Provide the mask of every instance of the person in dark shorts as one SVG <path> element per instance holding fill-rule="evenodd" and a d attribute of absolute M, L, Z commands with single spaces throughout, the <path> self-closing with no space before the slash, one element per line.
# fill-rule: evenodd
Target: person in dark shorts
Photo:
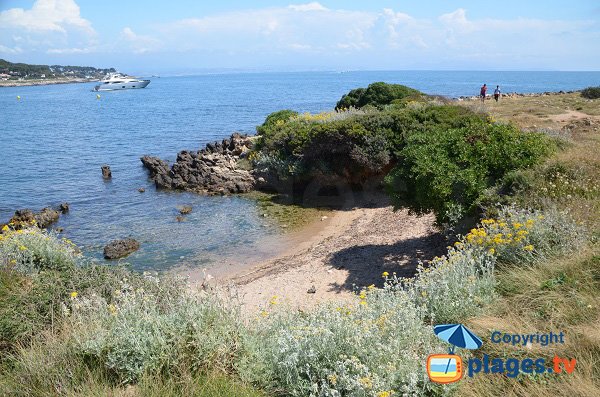
<path fill-rule="evenodd" d="M 501 92 L 499 88 L 499 85 L 497 85 L 496 89 L 494 91 L 494 98 L 496 102 L 498 102 Z"/>
<path fill-rule="evenodd" d="M 480 93 L 481 101 L 484 102 L 486 98 L 487 86 L 488 85 L 484 84 L 483 85 L 480 90 Z"/>

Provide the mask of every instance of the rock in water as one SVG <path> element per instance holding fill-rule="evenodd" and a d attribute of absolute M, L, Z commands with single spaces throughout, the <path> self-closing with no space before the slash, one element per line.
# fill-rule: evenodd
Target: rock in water
<path fill-rule="evenodd" d="M 38 214 L 28 209 L 17 210 L 9 222 L 13 224 L 16 229 L 26 228 L 34 224 L 41 228 L 45 228 L 59 219 L 59 212 L 53 209 L 47 207 L 42 209 Z"/>
<path fill-rule="evenodd" d="M 59 219 L 59 212 L 53 209 L 47 207 L 42 209 L 39 213 L 35 215 L 36 222 L 40 228 L 45 228 Z"/>
<path fill-rule="evenodd" d="M 130 238 L 125 239 L 112 241 L 104 247 L 104 258 L 109 259 L 116 259 L 124 257 L 136 251 L 140 248 L 139 242 L 134 239 Z"/>
<path fill-rule="evenodd" d="M 171 166 L 167 162 L 153 156 L 145 156 L 141 158 L 142 163 L 150 172 L 150 176 L 154 181 L 157 187 L 161 188 L 183 190 L 211 194 L 221 194 L 244 193 L 254 189 L 255 181 L 252 172 L 238 167 L 238 162 L 242 154 L 246 154 L 253 146 L 252 138 L 235 133 L 228 139 L 206 145 L 205 149 L 198 151 L 183 151 L 178 154 L 176 162 Z"/>
<path fill-rule="evenodd" d="M 58 208 L 61 213 L 64 214 L 70 211 L 69 203 L 65 202 L 65 203 L 60 204 Z"/>
<path fill-rule="evenodd" d="M 192 206 L 186 205 L 178 208 L 180 213 L 183 215 L 184 215 L 188 214 L 192 212 Z"/>
<path fill-rule="evenodd" d="M 101 167 L 102 173 L 102 175 L 104 179 L 108 179 L 112 178 L 112 174 L 111 171 L 110 166 L 106 165 L 104 165 Z"/>

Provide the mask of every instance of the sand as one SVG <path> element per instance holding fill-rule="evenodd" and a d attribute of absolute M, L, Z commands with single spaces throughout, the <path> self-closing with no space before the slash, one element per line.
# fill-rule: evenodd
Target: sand
<path fill-rule="evenodd" d="M 382 273 L 386 271 L 404 276 L 412 276 L 420 260 L 426 262 L 434 256 L 443 253 L 446 247 L 445 240 L 434 225 L 433 215 L 421 216 L 410 215 L 407 210 L 394 211 L 384 196 L 380 195 L 365 206 L 332 212 L 330 217 L 316 224 L 309 225 L 294 237 L 299 242 L 283 254 L 238 273 L 216 280 L 217 284 L 231 288 L 239 298 L 245 311 L 252 314 L 267 304 L 275 297 L 278 303 L 301 309 L 308 308 L 320 302 L 335 300 L 343 301 L 348 299 L 361 288 L 373 284 L 380 287 L 383 283 Z"/>

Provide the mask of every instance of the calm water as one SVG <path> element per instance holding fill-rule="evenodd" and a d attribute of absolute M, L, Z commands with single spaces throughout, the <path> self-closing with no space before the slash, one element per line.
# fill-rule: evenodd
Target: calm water
<path fill-rule="evenodd" d="M 0 219 L 7 220 L 17 208 L 39 209 L 66 201 L 71 204 L 71 213 L 62 217 L 57 225 L 91 257 L 101 258 L 102 246 L 111 239 L 131 236 L 142 242 L 142 249 L 127 259 L 138 269 L 163 269 L 179 264 L 208 267 L 217 261 L 237 263 L 252 262 L 277 252 L 284 243 L 279 226 L 264 219 L 253 201 L 239 197 L 206 197 L 185 193 L 156 191 L 138 159 L 146 153 L 172 160 L 181 149 L 198 149 L 208 142 L 222 139 L 235 130 L 251 134 L 269 113 L 283 108 L 314 112 L 331 109 L 340 96 L 350 89 L 376 81 L 407 84 L 425 92 L 449 96 L 476 95 L 482 82 L 492 86 L 500 84 L 504 92 L 537 92 L 580 89 L 592 85 L 600 85 L 600 72 L 412 72 L 286 73 L 220 74 L 185 77 L 156 77 L 146 89 L 103 93 L 99 101 L 91 90 L 94 84 L 78 84 L 12 88 L 0 88 Z M 176 223 L 177 205 L 190 204 L 194 209 L 185 222 Z M 106 163 L 112 167 L 113 181 L 103 182 L 99 166 Z M 136 190 L 145 186 L 146 192 L 142 194 Z"/>

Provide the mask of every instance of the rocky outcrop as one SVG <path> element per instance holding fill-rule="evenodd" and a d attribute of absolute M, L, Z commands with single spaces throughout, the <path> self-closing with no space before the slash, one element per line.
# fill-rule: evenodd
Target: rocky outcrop
<path fill-rule="evenodd" d="M 140 248 L 139 242 L 134 239 L 130 238 L 125 239 L 112 241 L 104 247 L 103 255 L 105 259 L 116 259 L 124 257 L 136 251 Z"/>
<path fill-rule="evenodd" d="M 60 214 L 57 210 L 47 207 L 41 210 L 40 212 L 36 213 L 29 209 L 16 210 L 15 213 L 8 223 L 15 230 L 26 228 L 32 225 L 36 225 L 41 228 L 46 228 L 54 222 L 58 221 Z"/>
<path fill-rule="evenodd" d="M 167 162 L 156 157 L 146 156 L 141 158 L 142 163 L 148 170 L 157 187 L 168 189 L 184 190 L 208 194 L 221 194 L 244 193 L 254 189 L 255 179 L 251 171 L 239 167 L 239 160 L 245 157 L 253 146 L 253 138 L 235 132 L 229 139 L 225 139 L 221 142 L 207 144 L 205 148 L 199 151 L 183 151 L 178 154 L 176 162 L 172 166 Z"/>

